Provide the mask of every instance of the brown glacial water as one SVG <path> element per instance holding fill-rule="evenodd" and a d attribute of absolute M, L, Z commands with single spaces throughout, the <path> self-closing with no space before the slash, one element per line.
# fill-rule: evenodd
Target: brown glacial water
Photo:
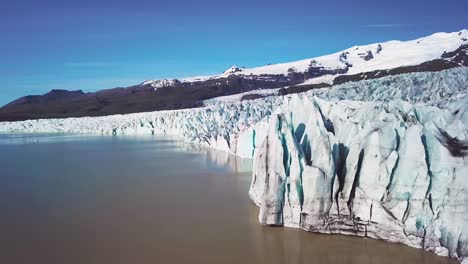
<path fill-rule="evenodd" d="M 336 235 L 321 235 L 294 229 L 262 226 L 257 222 L 258 210 L 248 197 L 251 160 L 242 160 L 226 153 L 188 145 L 168 138 L 152 137 L 108 137 L 42 136 L 33 138 L 20 136 L 0 136 L 0 263 L 12 264 L 35 263 L 59 264 L 180 263 L 266 263 L 270 264 L 301 263 L 380 263 L 454 263 L 453 261 L 422 250 L 375 240 Z"/>

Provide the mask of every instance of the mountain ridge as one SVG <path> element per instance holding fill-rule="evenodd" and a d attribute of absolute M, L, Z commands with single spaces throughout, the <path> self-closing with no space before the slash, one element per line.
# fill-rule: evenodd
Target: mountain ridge
<path fill-rule="evenodd" d="M 0 108 L 0 121 L 14 121 L 32 119 L 94 116 L 189 108 L 203 106 L 203 101 L 221 96 L 232 95 L 259 89 L 287 88 L 282 93 L 294 93 L 355 81 L 413 72 L 436 71 L 462 66 L 468 66 L 468 30 L 464 29 L 453 33 L 439 33 L 409 41 L 392 41 L 356 46 L 331 54 L 293 62 L 268 65 L 249 69 L 233 66 L 219 75 L 194 77 L 182 79 L 149 80 L 133 86 L 102 90 L 92 93 L 85 93 L 81 91 L 54 90 L 43 95 L 26 96 L 13 101 Z M 255 94 L 244 99 L 259 98 Z"/>

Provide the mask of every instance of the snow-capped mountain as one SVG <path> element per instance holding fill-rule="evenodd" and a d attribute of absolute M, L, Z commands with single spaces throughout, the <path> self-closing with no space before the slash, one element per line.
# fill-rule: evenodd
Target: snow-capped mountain
<path fill-rule="evenodd" d="M 219 75 L 194 77 L 181 79 L 172 79 L 150 80 L 131 87 L 103 90 L 93 93 L 80 93 L 63 91 L 50 93 L 40 96 L 26 96 L 10 103 L 0 109 L 0 121 L 9 121 L 44 118 L 54 118 L 111 115 L 175 109 L 183 109 L 203 106 L 207 100 L 223 96 L 234 95 L 256 90 L 279 89 L 279 94 L 288 94 L 302 92 L 312 89 L 325 88 L 338 84 L 414 72 L 434 72 L 462 66 L 468 66 L 468 29 L 451 33 L 439 33 L 409 41 L 392 41 L 354 47 L 332 54 L 293 62 L 270 65 L 254 68 L 231 67 Z M 257 94 L 253 93 L 239 99 L 243 100 L 253 99 L 277 92 L 273 90 Z"/>
<path fill-rule="evenodd" d="M 289 70 L 293 69 L 298 72 L 306 72 L 311 66 L 334 70 L 338 69 L 347 70 L 345 74 L 352 74 L 373 71 L 420 64 L 424 62 L 440 58 L 442 53 L 455 50 L 463 44 L 468 44 L 468 30 L 462 30 L 462 31 L 450 33 L 438 33 L 425 37 L 409 41 L 391 41 L 360 46 L 355 46 L 339 52 L 332 54 L 309 59 L 294 62 L 272 65 L 249 69 L 244 69 L 240 72 L 245 75 L 278 74 L 288 74 Z"/>
<path fill-rule="evenodd" d="M 437 33 L 424 37 L 408 41 L 390 41 L 359 46 L 354 46 L 345 50 L 337 52 L 333 54 L 292 62 L 276 64 L 252 68 L 244 68 L 233 66 L 228 69 L 219 75 L 193 77 L 181 79 L 180 82 L 191 82 L 226 77 L 233 74 L 243 76 L 282 75 L 289 75 L 291 72 L 304 73 L 308 71 L 312 68 L 322 69 L 324 71 L 336 72 L 336 74 L 346 74 L 348 75 L 379 70 L 383 70 L 406 66 L 417 65 L 431 60 L 440 59 L 442 54 L 455 50 L 461 46 L 468 43 L 468 30 L 464 29 L 460 31 L 449 33 Z M 316 76 L 311 76 L 311 79 Z"/>

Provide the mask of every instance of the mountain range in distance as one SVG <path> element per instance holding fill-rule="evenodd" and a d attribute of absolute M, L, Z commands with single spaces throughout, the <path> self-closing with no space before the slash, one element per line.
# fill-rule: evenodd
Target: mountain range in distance
<path fill-rule="evenodd" d="M 0 121 L 18 121 L 22 120 L 110 115 L 201 107 L 205 105 L 203 101 L 222 96 L 238 94 L 261 89 L 280 95 L 303 92 L 311 89 L 324 88 L 344 83 L 414 72 L 434 72 L 457 67 L 468 66 L 468 29 L 451 33 L 439 33 L 409 41 L 391 41 L 354 47 L 332 54 L 293 62 L 270 65 L 250 69 L 234 66 L 219 75 L 194 77 L 181 79 L 148 80 L 134 86 L 110 89 L 89 93 L 81 91 L 53 90 L 43 95 L 30 95 L 15 100 L 0 108 Z M 248 100 L 266 96 L 265 93 L 251 93 L 240 96 L 240 100 Z"/>

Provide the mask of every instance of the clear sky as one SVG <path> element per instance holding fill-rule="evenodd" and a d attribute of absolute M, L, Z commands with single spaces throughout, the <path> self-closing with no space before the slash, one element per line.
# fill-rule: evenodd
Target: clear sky
<path fill-rule="evenodd" d="M 165 1 L 77 0 L 73 1 L 61 0 L 2 0 L 0 4 L 0 105 L 27 94 L 42 94 L 52 89 L 60 89 L 94 91 L 107 88 L 136 84 L 148 79 L 173 78 L 219 73 L 232 65 L 251 67 L 267 64 L 297 60 L 335 52 L 351 46 L 395 39 L 408 40 L 441 31 L 452 32 L 468 27 L 468 1 L 460 0 L 404 0 L 388 0 L 340 1 L 336 0 L 314 1 L 195 0 L 191 1 L 169 0 Z"/>

